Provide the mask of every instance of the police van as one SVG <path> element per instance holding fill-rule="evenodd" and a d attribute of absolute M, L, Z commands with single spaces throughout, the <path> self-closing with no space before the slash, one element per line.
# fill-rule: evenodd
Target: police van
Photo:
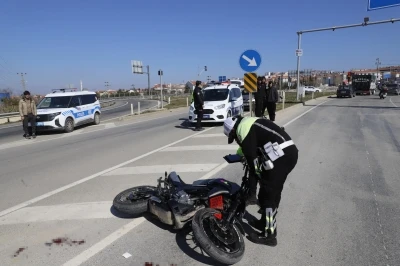
<path fill-rule="evenodd" d="M 239 115 L 243 115 L 243 99 L 241 91 L 239 86 L 235 84 L 230 84 L 228 85 L 220 85 L 207 87 L 203 89 L 204 106 L 203 113 L 203 117 L 202 122 L 224 122 L 227 117 L 234 117 Z M 189 122 L 192 123 L 196 122 L 197 118 L 197 113 L 194 107 L 194 102 L 190 105 L 189 114 Z"/>
<path fill-rule="evenodd" d="M 78 126 L 91 123 L 96 125 L 100 124 L 101 107 L 99 101 L 95 92 L 87 91 L 80 91 L 72 90 L 67 92 L 64 88 L 60 90 L 53 90 L 53 93 L 47 94 L 40 102 L 37 107 L 36 127 L 37 131 L 48 130 L 61 130 L 68 133 L 73 131 L 76 126 Z"/>

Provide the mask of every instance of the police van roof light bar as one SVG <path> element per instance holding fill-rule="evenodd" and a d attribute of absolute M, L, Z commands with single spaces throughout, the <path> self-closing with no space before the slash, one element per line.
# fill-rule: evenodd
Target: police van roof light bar
<path fill-rule="evenodd" d="M 73 92 L 77 91 L 77 89 L 53 89 L 52 92 L 54 93 L 58 92 L 62 92 L 65 93 L 66 91 Z"/>

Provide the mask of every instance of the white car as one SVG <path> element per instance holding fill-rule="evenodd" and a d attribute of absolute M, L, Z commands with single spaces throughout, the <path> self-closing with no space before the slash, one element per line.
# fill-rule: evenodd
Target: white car
<path fill-rule="evenodd" d="M 61 92 L 54 92 L 45 96 L 37 106 L 36 127 L 38 131 L 45 130 L 62 130 L 68 133 L 73 131 L 76 126 L 92 123 L 96 125 L 100 123 L 101 106 L 99 101 L 95 92 L 85 91 L 81 91 L 65 92 L 65 90 L 61 90 Z"/>
<path fill-rule="evenodd" d="M 317 88 L 316 88 L 313 86 L 305 86 L 302 88 L 304 92 L 321 92 L 321 89 Z"/>
<path fill-rule="evenodd" d="M 228 85 L 221 85 L 209 87 L 203 89 L 204 100 L 204 104 L 203 117 L 202 122 L 224 122 L 227 117 L 232 117 L 240 115 L 243 115 L 243 99 L 241 91 L 239 86 L 234 84 Z M 197 121 L 197 115 L 194 107 L 194 103 L 191 103 L 189 110 L 189 122 L 193 123 Z"/>

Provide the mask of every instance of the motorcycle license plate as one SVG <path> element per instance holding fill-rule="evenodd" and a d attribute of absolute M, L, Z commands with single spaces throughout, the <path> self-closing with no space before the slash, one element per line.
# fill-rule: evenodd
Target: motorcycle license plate
<path fill-rule="evenodd" d="M 343 94 L 347 93 L 345 91 L 341 91 L 342 95 Z"/>

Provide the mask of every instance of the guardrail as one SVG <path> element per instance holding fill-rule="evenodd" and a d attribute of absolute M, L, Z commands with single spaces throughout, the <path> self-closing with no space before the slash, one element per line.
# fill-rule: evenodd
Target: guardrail
<path fill-rule="evenodd" d="M 21 118 L 19 112 L 13 112 L 11 113 L 4 113 L 0 114 L 0 124 L 4 124 L 9 123 L 21 121 Z M 112 105 L 115 104 L 115 99 L 111 99 L 113 100 L 100 100 L 100 103 L 102 107 L 107 107 Z"/>

